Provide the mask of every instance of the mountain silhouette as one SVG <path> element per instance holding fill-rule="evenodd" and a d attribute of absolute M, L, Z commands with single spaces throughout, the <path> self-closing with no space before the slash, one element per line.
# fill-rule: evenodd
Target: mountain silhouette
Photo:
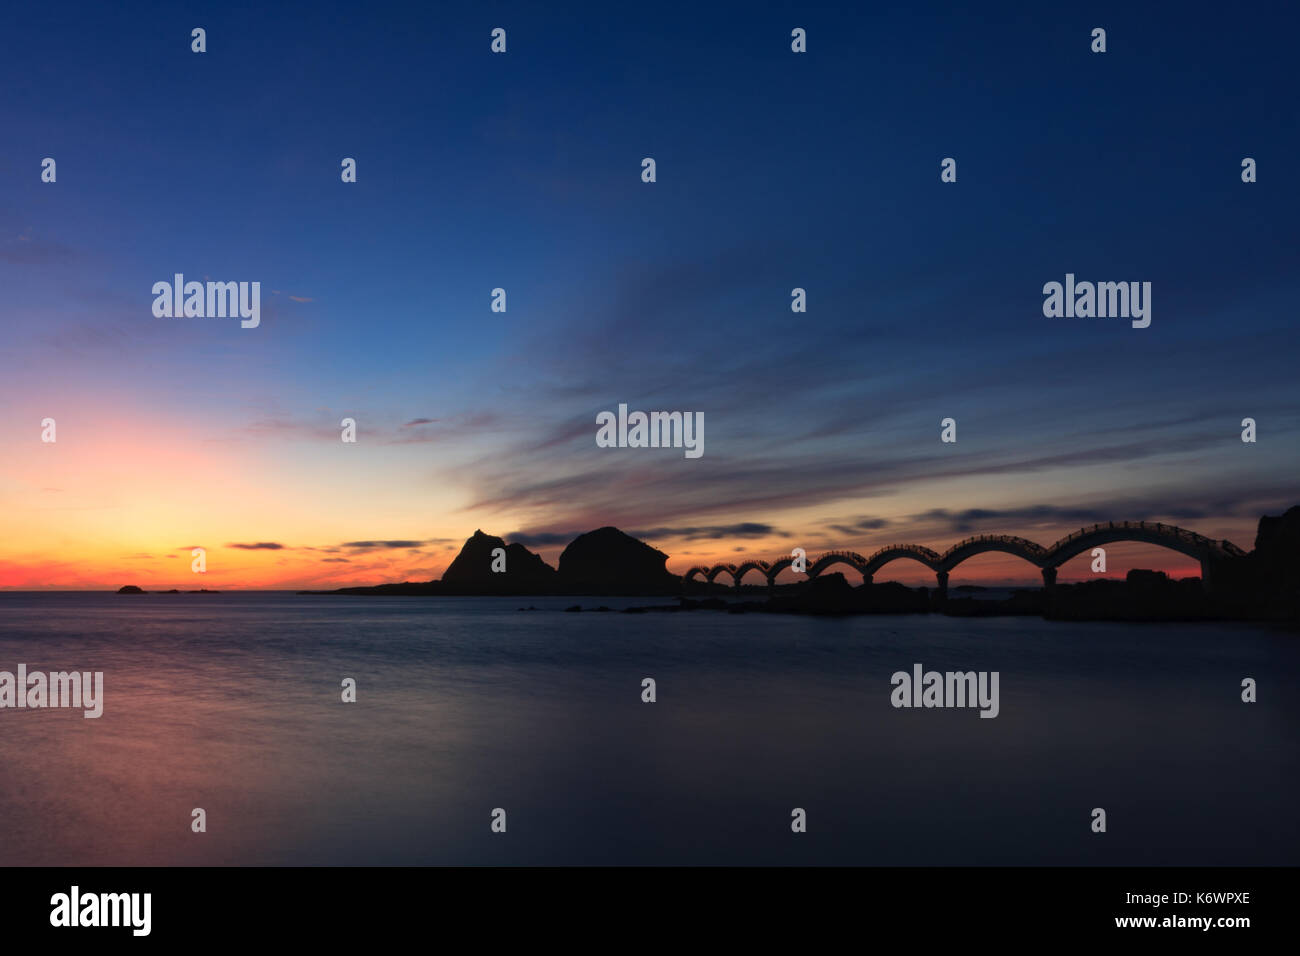
<path fill-rule="evenodd" d="M 668 555 L 611 526 L 606 526 L 579 536 L 564 549 L 559 560 L 559 575 L 565 586 L 573 593 L 598 594 L 679 594 L 682 587 L 681 578 L 666 570 Z M 635 590 L 631 592 L 627 590 L 629 583 Z"/>
<path fill-rule="evenodd" d="M 539 594 L 554 593 L 557 582 L 557 572 L 537 555 L 518 543 L 506 545 L 503 539 L 476 530 L 441 577 L 442 593 L 473 594 Z"/>

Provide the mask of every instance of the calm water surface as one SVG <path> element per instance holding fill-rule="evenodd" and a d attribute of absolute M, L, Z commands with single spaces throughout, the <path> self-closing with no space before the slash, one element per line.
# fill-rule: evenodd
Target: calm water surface
<path fill-rule="evenodd" d="M 104 671 L 104 716 L 87 721 L 78 710 L 0 710 L 0 865 L 269 864 L 1300 864 L 1294 797 L 1300 777 L 1300 636 L 1249 625 L 1056 623 L 1027 618 L 961 619 L 925 615 L 820 619 L 766 615 L 562 613 L 571 603 L 623 607 L 646 599 L 355 598 L 285 594 L 153 595 L 0 593 L 0 669 Z M 973 710 L 909 710 L 890 707 L 890 675 L 917 662 L 937 670 L 1000 670 L 1001 716 L 984 720 Z M 1240 681 L 1249 675 L 1259 682 L 1259 703 L 1241 703 Z M 793 807 L 807 809 L 808 833 L 789 832 Z M 1094 806 L 1108 810 L 1108 833 L 1089 831 Z M 339 701 L 344 676 L 358 681 L 358 703 Z M 507 810 L 507 834 L 490 833 L 490 812 Z M 641 679 L 657 680 L 658 702 L 641 703 Z M 189 831 L 194 807 L 207 810 L 207 833 Z"/>

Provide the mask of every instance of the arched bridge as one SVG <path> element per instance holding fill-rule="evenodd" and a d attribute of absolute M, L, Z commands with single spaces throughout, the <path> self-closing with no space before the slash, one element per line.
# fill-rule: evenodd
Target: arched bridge
<path fill-rule="evenodd" d="M 935 572 L 940 592 L 946 592 L 949 574 L 960 563 L 978 554 L 997 552 L 1012 554 L 1038 567 L 1048 588 L 1054 586 L 1058 567 L 1072 557 L 1109 543 L 1124 541 L 1159 545 L 1200 561 L 1203 581 L 1209 582 L 1211 565 L 1220 560 L 1245 555 L 1244 551 L 1228 541 L 1212 539 L 1188 530 L 1162 523 L 1125 521 L 1094 525 L 1077 531 L 1046 547 L 1024 538 L 1010 535 L 987 534 L 965 538 L 941 554 L 923 545 L 907 544 L 885 546 L 867 557 L 853 551 L 832 551 L 806 559 L 806 574 L 812 579 L 835 565 L 846 565 L 862 575 L 864 583 L 870 583 L 875 573 L 894 560 L 907 559 L 919 562 Z M 724 572 L 738 589 L 748 573 L 758 571 L 771 589 L 778 574 L 795 563 L 791 556 L 772 562 L 750 558 L 738 564 L 691 567 L 684 576 L 687 581 L 703 579 L 711 583 Z"/>

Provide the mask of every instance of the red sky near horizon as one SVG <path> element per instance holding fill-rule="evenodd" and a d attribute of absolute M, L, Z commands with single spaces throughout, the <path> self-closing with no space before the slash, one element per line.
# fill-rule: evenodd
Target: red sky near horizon
<path fill-rule="evenodd" d="M 149 590 L 322 588 L 437 578 L 477 527 L 504 537 L 529 521 L 527 513 L 476 514 L 453 481 L 433 487 L 402 459 L 419 456 L 420 444 L 386 445 L 370 458 L 339 442 L 233 433 L 199 436 L 183 424 L 150 416 L 147 432 L 129 426 L 130 416 L 106 411 L 100 403 L 88 422 L 67 414 L 59 416 L 55 443 L 43 443 L 32 424 L 20 443 L 11 424 L 5 439 L 16 451 L 4 473 L 5 509 L 0 546 L 0 587 L 8 589 L 113 589 L 132 583 Z M 734 563 L 751 556 L 774 560 L 799 545 L 812 555 L 824 550 L 849 548 L 866 554 L 888 543 L 920 543 L 941 551 L 966 535 L 906 516 L 920 506 L 904 506 L 899 516 L 884 515 L 885 527 L 848 534 L 816 526 L 803 508 L 773 506 L 765 516 L 774 528 L 813 526 L 807 538 L 747 528 L 743 538 L 705 529 L 650 538 L 649 543 L 669 554 L 668 569 L 680 573 L 697 564 Z M 1117 544 L 1107 547 L 1107 576 L 1121 576 L 1131 567 L 1157 568 L 1179 577 L 1199 575 L 1197 563 L 1171 551 L 1139 544 Z M 1014 557 L 989 553 L 970 560 L 953 572 L 951 584 L 1038 583 L 1038 571 Z M 905 559 L 889 565 L 877 579 L 932 584 L 931 572 Z M 1249 549 L 1254 529 L 1245 521 L 1229 525 L 1189 522 L 1196 530 L 1229 537 Z M 1000 528 L 1048 545 L 1075 528 L 1022 526 Z M 1062 566 L 1061 581 L 1093 578 L 1086 553 Z M 563 544 L 530 547 L 556 566 Z M 193 547 L 205 548 L 206 573 L 192 572 Z M 373 492 L 361 508 L 350 504 L 358 486 Z M 722 527 L 737 515 L 715 514 L 711 519 Z M 856 515 L 859 504 L 849 500 L 843 513 Z M 594 517 L 583 531 L 605 523 Z"/>
<path fill-rule="evenodd" d="M 977 526 L 961 528 L 952 513 L 936 513 L 931 502 L 961 500 L 998 504 L 1062 494 L 1063 481 L 1087 477 L 1080 468 L 1023 475 L 1014 494 L 1002 478 L 918 479 L 896 494 L 869 493 L 806 505 L 798 499 L 741 501 L 732 510 L 706 503 L 694 514 L 679 488 L 658 483 L 658 474 L 698 464 L 680 458 L 583 460 L 588 429 L 574 429 L 574 468 L 611 465 L 618 507 L 576 501 L 554 522 L 536 502 L 486 501 L 472 477 L 492 433 L 413 440 L 421 425 L 363 426 L 361 443 L 345 445 L 331 425 L 343 412 L 324 409 L 312 423 L 166 413 L 164 403 L 119 402 L 86 392 L 62 394 L 44 410 L 34 401 L 0 425 L 0 440 L 11 451 L 0 479 L 0 589 L 113 589 L 132 583 L 147 590 L 325 588 L 436 579 L 477 528 L 513 541 L 521 528 L 524 543 L 556 567 L 562 546 L 577 533 L 612 523 L 669 554 L 668 569 L 680 574 L 697 564 L 736 563 L 750 556 L 773 560 L 800 546 L 810 555 L 841 548 L 867 554 L 887 544 L 920 543 L 941 552 L 968 534 L 988 531 L 1020 535 L 1047 546 L 1089 521 L 1067 524 L 1055 514 L 1019 516 L 1013 510 L 969 518 Z M 1199 575 L 1197 562 L 1163 548 L 1119 542 L 1107 547 L 1107 576 L 1122 577 L 1131 567 L 1158 568 L 1180 578 Z M 955 569 L 950 584 L 1039 584 L 1038 570 L 1012 556 L 986 553 Z M 1158 514 L 1125 514 L 1118 504 L 1113 520 L 1164 520 L 1250 549 L 1256 519 L 1171 520 Z M 886 567 L 877 579 L 929 585 L 934 575 L 919 564 L 902 559 Z M 1084 553 L 1061 567 L 1060 581 L 1092 579 L 1091 557 Z M 56 419 L 55 442 L 42 442 L 41 411 Z M 194 547 L 205 548 L 206 572 L 192 572 Z"/>

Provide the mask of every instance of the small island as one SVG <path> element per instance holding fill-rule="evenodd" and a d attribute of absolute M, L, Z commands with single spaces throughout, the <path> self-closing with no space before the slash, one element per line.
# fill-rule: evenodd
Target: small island
<path fill-rule="evenodd" d="M 183 591 L 174 588 L 165 591 L 153 592 L 151 593 L 166 594 L 179 594 L 183 593 L 192 594 L 218 594 L 223 592 L 206 589 Z M 125 585 L 116 592 L 119 594 L 146 594 L 151 592 L 146 591 L 135 585 Z"/>

